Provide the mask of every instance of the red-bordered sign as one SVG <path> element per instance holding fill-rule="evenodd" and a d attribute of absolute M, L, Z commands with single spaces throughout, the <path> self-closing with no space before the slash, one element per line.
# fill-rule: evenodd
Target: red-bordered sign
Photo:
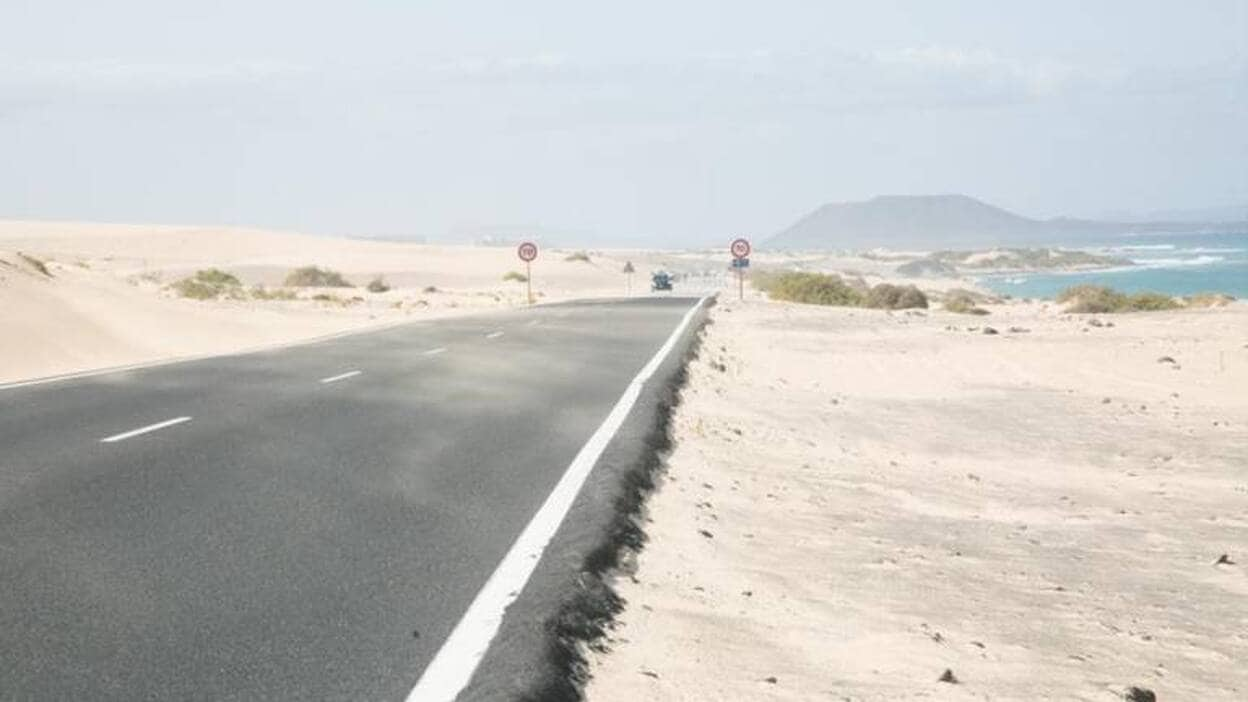
<path fill-rule="evenodd" d="M 739 259 L 747 258 L 751 252 L 751 246 L 749 241 L 743 238 L 736 238 L 731 244 L 730 250 L 734 258 Z"/>
<path fill-rule="evenodd" d="M 538 254 L 538 247 L 534 243 L 526 241 L 520 244 L 517 249 L 517 254 L 522 261 L 529 262 L 535 260 Z"/>

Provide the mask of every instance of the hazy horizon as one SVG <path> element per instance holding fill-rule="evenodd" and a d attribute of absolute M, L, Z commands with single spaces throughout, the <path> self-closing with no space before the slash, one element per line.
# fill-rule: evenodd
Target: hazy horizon
<path fill-rule="evenodd" d="M 440 240 L 521 231 L 587 243 L 701 245 L 735 234 L 767 237 L 823 203 L 891 194 L 962 193 L 1028 217 L 1147 217 L 1148 213 L 1239 208 L 1248 198 L 1248 4 L 1239 2 L 1061 3 L 1005 8 L 996 3 L 769 3 L 765 10 L 743 3 L 638 3 L 607 7 L 549 2 L 530 5 L 362 2 L 344 9 L 324 2 L 224 3 L 182 9 L 151 0 L 102 4 L 79 2 L 10 3 L 0 11 L 0 217 L 254 226 L 353 236 Z"/>

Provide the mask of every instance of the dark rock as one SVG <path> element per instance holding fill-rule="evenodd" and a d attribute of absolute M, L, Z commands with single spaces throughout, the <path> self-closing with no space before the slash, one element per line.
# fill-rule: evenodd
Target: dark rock
<path fill-rule="evenodd" d="M 986 326 L 983 329 L 982 333 L 986 335 L 995 335 L 999 333 L 995 328 Z"/>
<path fill-rule="evenodd" d="M 947 668 L 938 679 L 939 682 L 954 684 L 958 684 L 959 680 L 954 674 L 952 670 Z"/>
<path fill-rule="evenodd" d="M 1123 695 L 1124 700 L 1128 702 L 1156 702 L 1156 696 L 1153 691 L 1135 686 L 1130 686 Z"/>
<path fill-rule="evenodd" d="M 1157 359 L 1157 363 L 1163 363 L 1176 364 L 1177 362 L 1173 357 L 1169 356 L 1162 356 Z"/>
<path fill-rule="evenodd" d="M 703 529 L 698 531 L 698 533 L 706 538 L 710 539 L 713 538 L 713 534 L 707 530 Z"/>
<path fill-rule="evenodd" d="M 770 676 L 766 678 L 763 681 L 772 684 L 776 684 L 778 683 L 778 679 L 774 676 Z"/>
<path fill-rule="evenodd" d="M 1215 565 L 1233 565 L 1236 563 L 1230 559 L 1228 554 L 1223 553 L 1219 557 L 1215 562 Z"/>

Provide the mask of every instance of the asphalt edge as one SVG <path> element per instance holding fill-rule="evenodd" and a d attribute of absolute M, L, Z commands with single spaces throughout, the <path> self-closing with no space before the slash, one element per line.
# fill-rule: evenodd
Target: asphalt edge
<path fill-rule="evenodd" d="M 703 328 L 710 323 L 709 311 L 717 299 L 708 297 L 671 355 L 644 387 L 638 403 L 597 464 L 528 585 L 508 611 L 500 631 L 469 686 L 458 697 L 459 702 L 508 699 L 529 702 L 575 702 L 583 699 L 583 689 L 589 678 L 588 651 L 606 651 L 606 636 L 626 604 L 613 587 L 614 579 L 625 570 L 626 562 L 645 545 L 643 508 L 648 496 L 656 489 L 672 445 L 670 425 L 688 376 L 687 364 L 699 355 Z"/>

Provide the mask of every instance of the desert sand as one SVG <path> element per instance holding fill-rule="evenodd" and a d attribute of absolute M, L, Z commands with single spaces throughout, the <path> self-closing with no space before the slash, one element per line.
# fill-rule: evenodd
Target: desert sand
<path fill-rule="evenodd" d="M 448 246 L 312 236 L 254 229 L 47 222 L 0 221 L 0 383 L 147 362 L 239 351 L 394 323 L 524 306 L 525 284 L 501 279 L 509 271 L 525 271 L 511 246 Z M 533 266 L 534 292 L 540 302 L 599 296 L 622 296 L 626 291 L 623 262 L 634 262 L 633 294 L 648 293 L 648 272 L 660 268 L 692 275 L 716 272 L 704 256 L 681 256 L 640 251 L 589 251 L 589 261 L 568 261 L 569 249 L 544 249 Z M 180 298 L 168 285 L 201 269 L 219 268 L 241 279 L 244 289 L 280 287 L 291 269 L 309 264 L 340 271 L 356 288 L 298 289 L 299 300 L 236 299 L 196 300 Z M 370 293 L 363 287 L 379 275 L 393 288 L 383 293 Z M 326 300 L 310 299 L 317 294 L 333 296 Z"/>
<path fill-rule="evenodd" d="M 627 604 L 603 655 L 593 653 L 590 701 L 678 700 L 1119 699 L 1133 686 L 1153 691 L 1161 701 L 1248 699 L 1248 370 L 1248 306 L 1103 316 L 1069 315 L 1040 302 L 991 305 L 988 317 L 817 307 L 724 297 L 715 309 L 673 422 L 674 444 L 663 483 L 647 502 L 648 544 L 616 584 Z"/>

